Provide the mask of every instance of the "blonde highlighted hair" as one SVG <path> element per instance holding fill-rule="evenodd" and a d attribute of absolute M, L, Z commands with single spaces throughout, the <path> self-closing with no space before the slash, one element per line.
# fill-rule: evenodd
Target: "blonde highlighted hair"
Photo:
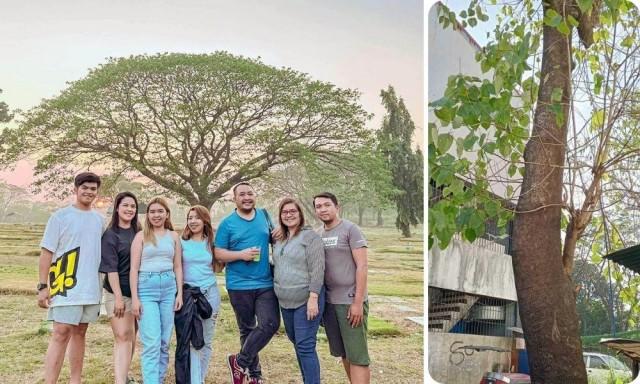
<path fill-rule="evenodd" d="M 162 197 L 155 197 L 148 203 L 145 218 L 145 223 L 143 231 L 144 239 L 144 243 L 152 243 L 154 246 L 157 245 L 156 238 L 153 229 L 153 227 L 149 219 L 149 213 L 150 207 L 154 204 L 159 204 L 165 209 L 167 213 L 167 217 L 164 223 L 164 228 L 172 231 L 174 230 L 173 226 L 171 222 L 171 218 L 169 205 L 166 199 Z"/>

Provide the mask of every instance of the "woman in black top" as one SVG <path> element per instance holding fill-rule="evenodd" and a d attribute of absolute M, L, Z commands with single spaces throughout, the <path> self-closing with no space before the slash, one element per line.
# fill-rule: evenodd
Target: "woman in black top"
<path fill-rule="evenodd" d="M 137 330 L 137 323 L 131 311 L 131 290 L 129 282 L 130 262 L 130 250 L 132 241 L 139 228 L 137 217 L 137 198 L 130 192 L 121 192 L 115 198 L 111 222 L 102 237 L 102 249 L 100 271 L 107 274 L 104 283 L 105 306 L 110 320 L 115 339 L 114 352 L 115 384 L 127 384 L 133 380 L 127 377 L 134 350 Z"/>

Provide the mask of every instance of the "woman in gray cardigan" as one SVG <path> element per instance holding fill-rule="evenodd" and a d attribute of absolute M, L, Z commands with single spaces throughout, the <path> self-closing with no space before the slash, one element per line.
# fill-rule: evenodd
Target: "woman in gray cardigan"
<path fill-rule="evenodd" d="M 273 255 L 274 269 L 274 289 L 278 298 L 287 335 L 294 345 L 296 355 L 303 379 L 304 384 L 320 384 L 320 367 L 316 349 L 316 337 L 324 307 L 324 275 L 325 263 L 324 248 L 322 240 L 314 231 L 304 225 L 304 214 L 298 202 L 290 198 L 286 198 L 280 203 L 278 218 L 284 235 L 283 239 L 275 243 Z"/>

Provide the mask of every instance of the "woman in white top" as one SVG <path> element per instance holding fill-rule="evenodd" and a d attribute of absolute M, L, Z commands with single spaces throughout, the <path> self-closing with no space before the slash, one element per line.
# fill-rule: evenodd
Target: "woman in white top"
<path fill-rule="evenodd" d="M 183 283 L 181 243 L 178 234 L 173 231 L 168 203 L 164 198 L 156 197 L 151 200 L 147 207 L 144 230 L 136 235 L 132 243 L 130 280 L 132 297 L 132 311 L 135 317 L 139 319 L 139 333 L 142 344 L 141 361 L 143 380 L 145 384 L 159 384 L 163 382 L 169 361 L 169 345 L 174 325 L 174 312 L 182 307 L 182 287 Z"/>

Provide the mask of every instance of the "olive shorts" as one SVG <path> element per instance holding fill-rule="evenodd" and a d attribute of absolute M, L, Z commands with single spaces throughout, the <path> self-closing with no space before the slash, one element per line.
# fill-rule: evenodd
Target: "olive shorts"
<path fill-rule="evenodd" d="M 351 364 L 363 366 L 367 366 L 371 363 L 368 352 L 367 337 L 367 332 L 368 328 L 367 323 L 369 306 L 366 300 L 363 305 L 363 321 L 358 327 L 352 327 L 347 317 L 350 304 L 334 304 L 326 303 L 323 319 L 325 330 L 329 344 L 331 356 L 346 358 Z"/>

